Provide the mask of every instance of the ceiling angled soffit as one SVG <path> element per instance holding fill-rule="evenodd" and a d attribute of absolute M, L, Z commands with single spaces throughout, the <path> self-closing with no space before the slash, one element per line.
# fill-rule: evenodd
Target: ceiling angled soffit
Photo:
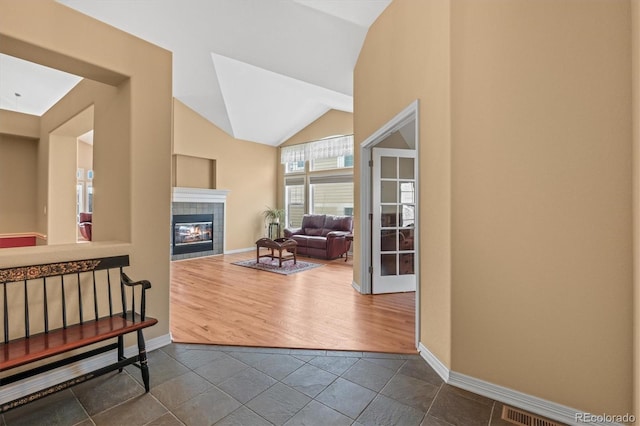
<path fill-rule="evenodd" d="M 357 25 L 368 28 L 386 8 L 391 2 L 391 0 L 370 0 L 366 1 L 356 0 L 330 1 L 322 0 L 294 0 L 295 2 L 351 22 Z"/>
<path fill-rule="evenodd" d="M 353 112 L 353 97 L 302 81 L 217 54 L 211 54 L 214 64 L 234 136 L 239 139 L 254 141 L 259 140 L 263 143 L 274 146 L 278 145 L 299 131 L 331 109 Z"/>
<path fill-rule="evenodd" d="M 83 79 L 81 77 L 27 61 L 0 53 L 0 109 L 9 110 L 32 115 L 41 116 L 63 97 Z"/>
<path fill-rule="evenodd" d="M 317 97 L 324 100 L 328 94 L 318 95 L 320 88 L 350 97 L 353 93 L 353 70 L 370 24 L 391 0 L 349 0 L 316 2 L 304 0 L 177 0 L 134 1 L 129 0 L 56 0 L 61 3 L 113 26 L 173 52 L 173 96 L 228 133 L 239 138 L 272 145 L 277 142 L 281 135 L 287 135 L 294 129 L 302 129 L 315 119 L 320 110 L 326 111 L 334 101 L 328 101 L 321 109 Z M 259 94 L 272 97 L 274 92 L 271 88 L 255 88 L 251 104 L 242 108 L 238 105 L 237 86 L 247 87 L 246 82 L 241 85 L 224 70 L 220 72 L 216 69 L 218 61 L 212 61 L 212 53 L 286 77 L 279 80 L 278 87 L 283 87 L 288 80 L 291 85 L 287 92 L 300 89 L 302 81 L 316 88 L 304 92 L 313 92 L 317 96 L 307 100 L 302 111 L 291 111 L 290 102 L 275 102 L 283 96 L 272 99 L 258 99 Z M 261 134 L 252 114 L 254 107 L 267 104 L 274 116 L 288 116 L 288 121 L 274 120 L 270 129 L 261 128 L 266 134 Z"/>

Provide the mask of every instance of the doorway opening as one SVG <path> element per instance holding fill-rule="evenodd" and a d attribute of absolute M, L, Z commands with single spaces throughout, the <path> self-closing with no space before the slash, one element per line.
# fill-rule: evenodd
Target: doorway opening
<path fill-rule="evenodd" d="M 361 244 L 361 255 L 359 264 L 353 266 L 360 269 L 361 282 L 358 289 L 363 294 L 375 294 L 381 289 L 385 292 L 395 285 L 388 281 L 396 281 L 397 291 L 410 291 L 415 288 L 415 340 L 417 348 L 419 338 L 420 310 L 419 223 L 419 138 L 418 100 L 416 100 L 370 136 L 359 146 L 360 162 L 360 223 L 358 231 Z"/>
<path fill-rule="evenodd" d="M 81 112 L 50 133 L 49 168 L 49 182 L 47 190 L 48 196 L 47 214 L 48 244 L 69 244 L 81 241 L 91 240 L 91 230 L 86 238 L 81 234 L 80 222 L 91 223 L 87 215 L 88 209 L 93 210 L 93 150 L 94 106 L 92 105 Z"/>

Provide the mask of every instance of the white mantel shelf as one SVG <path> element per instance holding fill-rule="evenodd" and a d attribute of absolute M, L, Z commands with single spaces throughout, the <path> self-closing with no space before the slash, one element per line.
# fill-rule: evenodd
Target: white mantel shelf
<path fill-rule="evenodd" d="M 226 203 L 227 194 L 231 191 L 229 190 L 207 189 L 197 188 L 173 187 L 172 198 L 172 202 L 190 202 L 213 203 Z"/>

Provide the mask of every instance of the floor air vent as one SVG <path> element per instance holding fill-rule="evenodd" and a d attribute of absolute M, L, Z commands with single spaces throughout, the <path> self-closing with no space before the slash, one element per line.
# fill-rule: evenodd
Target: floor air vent
<path fill-rule="evenodd" d="M 518 409 L 504 405 L 502 412 L 502 419 L 519 426 L 564 426 L 563 424 L 552 421 Z"/>

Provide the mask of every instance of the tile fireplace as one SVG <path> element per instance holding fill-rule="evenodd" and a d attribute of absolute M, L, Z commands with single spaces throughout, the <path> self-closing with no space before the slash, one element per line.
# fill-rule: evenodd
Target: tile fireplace
<path fill-rule="evenodd" d="M 213 214 L 195 214 L 183 215 L 175 214 L 173 217 L 173 238 L 172 242 L 173 246 L 172 253 L 175 255 L 189 253 L 209 251 L 213 251 Z"/>
<path fill-rule="evenodd" d="M 219 254 L 223 254 L 225 249 L 225 215 L 226 197 L 228 190 L 217 190 L 175 187 L 173 191 L 172 204 L 171 252 L 171 260 L 178 260 Z"/>

